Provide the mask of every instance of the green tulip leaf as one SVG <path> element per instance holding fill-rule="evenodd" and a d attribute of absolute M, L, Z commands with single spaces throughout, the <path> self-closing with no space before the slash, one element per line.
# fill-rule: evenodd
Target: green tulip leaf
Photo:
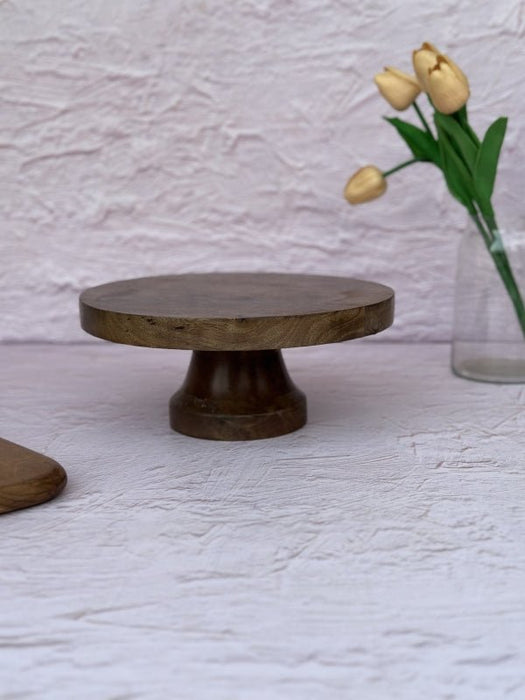
<path fill-rule="evenodd" d="M 393 118 L 385 117 L 385 120 L 391 124 L 395 128 L 406 143 L 416 159 L 423 161 L 427 161 L 432 162 L 441 167 L 440 160 L 440 156 L 438 144 L 432 135 L 410 123 L 397 118 Z"/>
<path fill-rule="evenodd" d="M 477 193 L 481 201 L 485 201 L 490 203 L 494 187 L 499 157 L 506 130 L 507 122 L 507 117 L 500 117 L 489 126 L 480 147 L 474 170 L 474 182 Z"/>
<path fill-rule="evenodd" d="M 465 104 L 462 108 L 455 113 L 455 117 L 456 116 L 460 124 L 464 130 L 470 137 L 475 145 L 478 146 L 480 145 L 480 141 L 476 134 L 470 125 L 468 120 L 467 105 Z"/>
<path fill-rule="evenodd" d="M 435 119 L 438 132 L 438 139 L 444 176 L 449 190 L 454 197 L 462 204 L 466 207 L 470 214 L 475 214 L 475 209 L 473 202 L 475 195 L 472 177 L 462 159 L 458 154 L 448 134 L 443 128 L 438 119 Z"/>
<path fill-rule="evenodd" d="M 473 174 L 478 155 L 478 148 L 456 119 L 454 117 L 440 113 L 436 111 L 435 116 L 435 122 L 442 130 L 446 132 L 452 142 L 456 147 L 457 152 L 464 162 L 471 174 Z"/>
<path fill-rule="evenodd" d="M 467 109 L 466 103 L 454 114 L 456 114 L 462 126 L 468 124 L 468 120 Z"/>

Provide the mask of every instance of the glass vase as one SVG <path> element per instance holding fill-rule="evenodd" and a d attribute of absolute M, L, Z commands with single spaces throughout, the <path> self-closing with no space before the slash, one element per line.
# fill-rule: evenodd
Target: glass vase
<path fill-rule="evenodd" d="M 499 383 L 516 383 L 525 382 L 525 315 L 523 305 L 525 294 L 525 225 L 498 229 L 490 242 L 484 238 L 475 222 L 471 221 L 463 235 L 459 248 L 457 267 L 451 365 L 455 375 L 474 380 Z"/>

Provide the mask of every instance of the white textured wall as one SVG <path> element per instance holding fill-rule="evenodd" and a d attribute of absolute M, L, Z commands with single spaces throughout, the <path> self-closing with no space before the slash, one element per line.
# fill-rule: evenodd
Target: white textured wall
<path fill-rule="evenodd" d="M 398 176 L 384 199 L 352 210 L 340 196 L 349 173 L 369 161 L 386 168 L 405 158 L 406 150 L 379 116 L 389 112 L 371 81 L 385 63 L 408 69 L 411 50 L 427 38 L 451 53 L 471 77 L 473 121 L 482 129 L 502 112 L 511 118 L 501 180 L 516 178 L 523 162 L 523 3 L 517 0 L 426 3 L 394 0 L 339 1 L 213 1 L 4 0 L 0 5 L 0 339 L 84 339 L 77 322 L 77 294 L 83 287 L 117 278 L 172 272 L 239 269 L 293 271 L 360 276 L 391 284 L 397 291 L 397 321 L 388 338 L 447 340 L 450 334 L 456 233 L 465 220 L 462 210 L 448 199 L 439 172 L 422 165 Z M 514 213 L 523 187 L 523 177 L 504 207 Z"/>

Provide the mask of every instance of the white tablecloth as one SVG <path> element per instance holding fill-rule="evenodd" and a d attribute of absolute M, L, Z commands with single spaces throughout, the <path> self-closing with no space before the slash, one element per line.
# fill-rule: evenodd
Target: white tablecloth
<path fill-rule="evenodd" d="M 41 506 L 0 517 L 0 695 L 1 699 L 112 700 L 211 698 L 215 700 L 461 699 L 492 700 L 525 698 L 525 387 L 473 383 L 452 376 L 448 366 L 448 345 L 392 344 L 371 340 L 284 352 L 291 375 L 308 396 L 309 422 L 301 431 L 271 440 L 231 443 L 198 440 L 173 433 L 167 425 L 167 401 L 184 376 L 190 353 L 126 347 L 107 344 L 0 346 L 1 436 L 52 456 L 68 470 L 69 483 L 61 498 Z"/>

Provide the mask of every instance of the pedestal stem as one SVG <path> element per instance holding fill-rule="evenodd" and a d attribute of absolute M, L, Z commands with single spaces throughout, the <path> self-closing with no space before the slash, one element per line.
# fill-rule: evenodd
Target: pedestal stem
<path fill-rule="evenodd" d="M 173 430 L 196 437 L 221 440 L 247 440 L 272 437 L 294 431 L 306 423 L 306 400 L 304 395 L 292 382 L 286 369 L 280 349 L 259 351 L 194 351 L 186 378 L 181 388 L 170 400 L 170 422 Z"/>

